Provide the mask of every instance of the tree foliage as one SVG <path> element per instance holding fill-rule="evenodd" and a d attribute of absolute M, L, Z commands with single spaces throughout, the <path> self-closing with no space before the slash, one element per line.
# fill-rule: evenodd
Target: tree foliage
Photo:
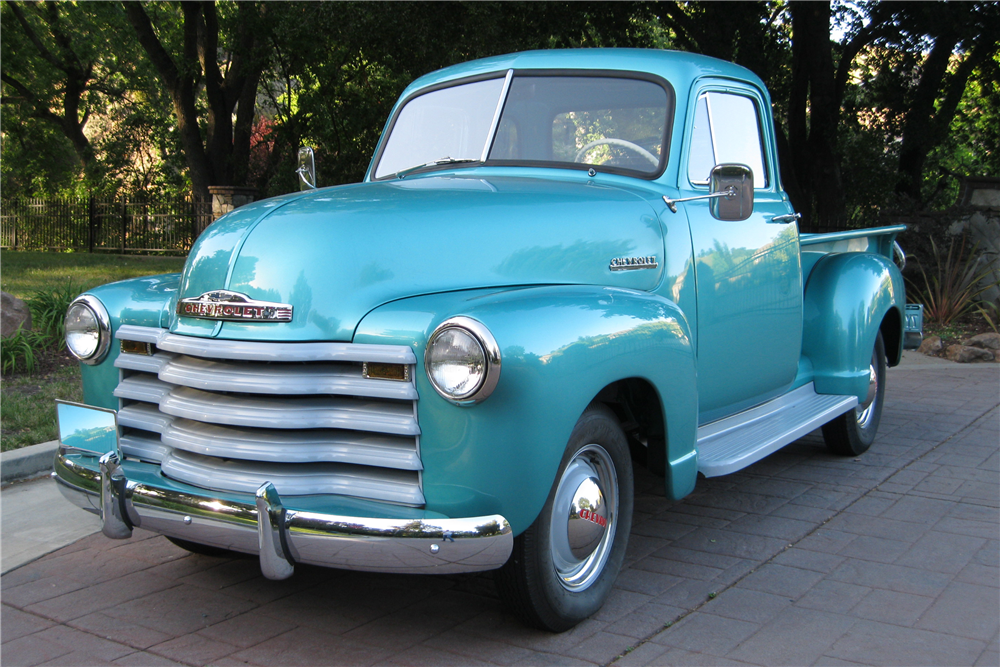
<path fill-rule="evenodd" d="M 1000 174 L 1000 75 L 1000 4 L 989 2 L 811 2 L 759 0 L 736 3 L 672 2 L 473 2 L 327 3 L 203 2 L 41 3 L 10 0 L 2 6 L 3 193 L 41 194 L 84 189 L 205 193 L 210 185 L 250 185 L 268 196 L 295 189 L 294 160 L 299 145 L 315 144 L 322 185 L 356 181 L 363 175 L 392 104 L 406 85 L 419 75 L 461 61 L 526 49 L 607 46 L 670 48 L 694 51 L 736 62 L 756 72 L 771 89 L 783 178 L 788 194 L 813 228 L 872 223 L 886 206 L 943 206 L 950 203 L 962 175 Z"/>

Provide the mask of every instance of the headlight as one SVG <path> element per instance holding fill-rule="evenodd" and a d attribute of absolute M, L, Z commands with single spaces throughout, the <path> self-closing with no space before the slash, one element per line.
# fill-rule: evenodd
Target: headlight
<path fill-rule="evenodd" d="M 500 373 L 500 351 L 493 336 L 482 323 L 467 317 L 456 317 L 447 320 L 438 326 L 430 337 L 425 352 L 424 363 L 426 372 L 432 385 L 441 396 L 454 403 L 463 405 L 476 403 L 486 399 L 496 387 Z"/>
<path fill-rule="evenodd" d="M 98 299 L 89 295 L 83 295 L 74 300 L 68 308 L 65 320 L 66 344 L 70 352 L 82 362 L 92 365 L 99 363 L 106 355 L 111 340 L 110 321 L 107 311 Z"/>

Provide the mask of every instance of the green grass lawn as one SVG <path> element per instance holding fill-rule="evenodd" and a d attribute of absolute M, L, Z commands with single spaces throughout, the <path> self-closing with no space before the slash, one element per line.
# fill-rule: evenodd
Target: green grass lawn
<path fill-rule="evenodd" d="M 153 274 L 179 272 L 183 269 L 184 258 L 110 255 L 81 253 L 54 253 L 0 250 L 0 289 L 24 300 L 39 292 L 63 292 L 70 283 L 77 293 L 105 283 Z M 55 345 L 36 350 L 37 368 L 34 373 L 18 372 L 5 374 L 0 383 L 0 449 L 5 451 L 57 439 L 54 399 L 82 401 L 79 365 L 67 360 L 67 353 Z"/>
<path fill-rule="evenodd" d="M 61 289 L 70 281 L 82 291 L 102 284 L 141 276 L 182 271 L 185 257 L 94 254 L 86 253 L 56 253 L 0 250 L 0 289 L 22 299 L 37 291 Z"/>

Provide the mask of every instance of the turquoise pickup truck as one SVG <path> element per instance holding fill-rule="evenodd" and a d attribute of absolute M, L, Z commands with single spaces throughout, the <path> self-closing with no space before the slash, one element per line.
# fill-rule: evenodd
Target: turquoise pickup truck
<path fill-rule="evenodd" d="M 554 631 L 565 630 L 598 610 L 609 595 L 626 553 L 633 511 L 633 469 L 644 465 L 662 478 L 667 498 L 683 499 L 699 479 L 736 472 L 819 427 L 834 454 L 857 456 L 873 444 L 883 405 L 886 368 L 901 360 L 905 299 L 895 227 L 825 235 L 799 234 L 796 214 L 781 186 L 768 90 L 754 74 L 729 63 L 680 52 L 594 49 L 521 53 L 470 62 L 426 75 L 408 87 L 394 108 L 363 183 L 314 189 L 253 203 L 221 217 L 198 238 L 182 272 L 100 286 L 79 297 L 67 311 L 67 346 L 82 361 L 85 405 L 59 405 L 61 443 L 53 475 L 69 500 L 101 516 L 105 535 L 126 539 L 136 526 L 157 532 L 190 551 L 228 550 L 258 555 L 264 576 L 282 580 L 300 563 L 369 571 L 428 574 L 495 570 L 499 596 L 524 622 Z M 305 164 L 299 174 L 310 185 L 316 174 Z"/>

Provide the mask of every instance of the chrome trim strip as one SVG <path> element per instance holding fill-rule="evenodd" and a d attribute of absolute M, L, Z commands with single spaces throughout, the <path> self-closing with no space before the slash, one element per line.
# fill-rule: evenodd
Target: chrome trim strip
<path fill-rule="evenodd" d="M 514 72 L 514 69 L 509 69 L 506 74 L 505 78 L 498 101 L 481 157 L 479 162 L 485 162 L 487 159 L 497 132 L 499 122 L 502 112 L 509 90 Z"/>
<path fill-rule="evenodd" d="M 896 225 L 884 227 L 859 229 L 841 232 L 806 234 L 800 234 L 800 245 L 824 244 L 842 240 L 847 240 L 857 238 L 882 236 L 892 234 L 898 234 L 906 231 L 907 225 Z"/>
<path fill-rule="evenodd" d="M 398 519 L 342 516 L 286 509 L 284 528 L 289 553 L 294 553 L 296 562 L 344 569 L 379 572 L 441 574 L 495 570 L 506 562 L 512 552 L 513 532 L 507 520 L 501 515 L 460 518 Z M 130 505 L 144 529 L 184 539 L 249 553 L 259 553 L 258 509 L 255 498 L 247 503 L 225 501 L 200 493 L 159 488 L 129 480 L 126 484 Z M 99 497 L 101 477 L 96 468 L 96 457 L 86 457 L 88 465 L 68 457 L 62 447 L 56 457 L 53 476 L 64 496 L 78 507 L 95 512 L 93 498 Z"/>
<path fill-rule="evenodd" d="M 166 329 L 128 325 L 121 325 L 116 333 L 116 338 L 154 343 L 160 349 L 198 357 L 251 361 L 279 361 L 283 362 L 324 361 L 380 362 L 384 363 L 415 364 L 416 358 L 412 350 L 406 346 L 325 342 L 259 342 L 195 337 L 172 334 Z"/>

